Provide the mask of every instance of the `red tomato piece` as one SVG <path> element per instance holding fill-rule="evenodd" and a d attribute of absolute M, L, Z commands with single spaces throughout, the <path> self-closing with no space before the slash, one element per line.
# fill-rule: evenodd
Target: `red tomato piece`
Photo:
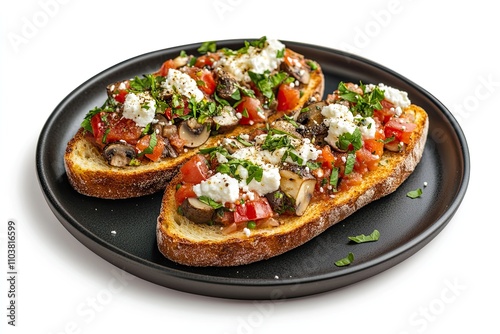
<path fill-rule="evenodd" d="M 142 132 L 142 128 L 138 126 L 133 120 L 120 117 L 118 114 L 114 113 L 100 112 L 92 117 L 91 124 L 96 142 L 103 144 L 123 140 L 133 145 L 135 145 L 137 141 L 140 137 Z"/>
<path fill-rule="evenodd" d="M 322 149 L 322 151 L 320 155 L 317 160 L 317 161 L 321 163 L 321 167 L 324 169 L 332 169 L 333 165 L 334 165 L 335 157 L 333 154 L 329 145 L 325 145 Z"/>
<path fill-rule="evenodd" d="M 156 143 L 153 149 L 153 152 L 144 154 L 144 156 L 145 156 L 152 161 L 158 161 L 161 157 L 162 156 L 165 144 L 163 138 L 157 134 L 156 139 Z M 151 136 L 149 135 L 145 135 L 140 139 L 136 145 L 137 151 L 142 152 L 148 148 L 151 142 Z"/>
<path fill-rule="evenodd" d="M 265 197 L 261 197 L 252 201 L 248 201 L 241 205 L 237 205 L 234 214 L 234 222 L 237 223 L 245 221 L 255 220 L 269 218 L 273 216 L 273 212 L 271 207 L 269 203 Z"/>
<path fill-rule="evenodd" d="M 266 121 L 266 117 L 262 108 L 260 100 L 248 96 L 244 96 L 239 104 L 235 108 L 236 112 L 240 114 L 241 116 L 239 123 L 243 125 L 251 125 L 255 123 L 260 123 Z"/>
<path fill-rule="evenodd" d="M 300 92 L 296 87 L 292 87 L 288 84 L 281 84 L 278 90 L 277 99 L 278 102 L 277 107 L 277 111 L 290 111 L 294 109 L 299 102 L 300 98 Z"/>
<path fill-rule="evenodd" d="M 175 198 L 177 205 L 181 205 L 186 198 L 198 197 L 196 195 L 196 194 L 193 189 L 193 184 L 189 183 L 185 183 L 181 185 L 180 185 L 175 194 Z"/>
<path fill-rule="evenodd" d="M 180 169 L 182 176 L 182 182 L 188 183 L 197 184 L 205 180 L 209 177 L 210 173 L 208 165 L 206 160 L 204 156 L 198 153 L 185 163 Z"/>
<path fill-rule="evenodd" d="M 220 59 L 220 55 L 216 53 L 208 53 L 206 54 L 201 56 L 197 58 L 194 66 L 197 67 L 202 68 L 206 66 L 210 66 L 211 67 L 214 63 L 216 61 Z"/>
<path fill-rule="evenodd" d="M 410 142 L 412 132 L 413 132 L 416 127 L 416 124 L 412 123 L 408 120 L 404 118 L 393 118 L 385 125 L 384 129 L 385 137 L 388 138 L 394 137 L 398 142 L 402 142 L 406 144 Z"/>
<path fill-rule="evenodd" d="M 161 67 L 156 73 L 155 71 L 155 75 L 163 76 L 167 76 L 169 68 L 175 68 L 177 67 L 175 64 L 174 60 L 170 59 L 164 62 Z"/>
<path fill-rule="evenodd" d="M 378 119 L 382 124 L 386 123 L 395 115 L 395 111 L 394 104 L 386 100 L 381 100 L 381 104 L 383 108 L 380 110 L 374 110 L 374 118 Z"/>
<path fill-rule="evenodd" d="M 370 152 L 372 153 L 370 154 L 376 155 L 380 157 L 383 155 L 384 147 L 384 141 L 385 137 L 384 132 L 377 130 L 375 133 L 375 138 L 365 139 L 364 142 L 364 148 Z"/>
<path fill-rule="evenodd" d="M 115 96 L 114 94 L 114 99 L 118 102 L 122 104 L 125 102 L 126 97 L 128 93 L 128 91 L 124 90 L 120 90 Z"/>

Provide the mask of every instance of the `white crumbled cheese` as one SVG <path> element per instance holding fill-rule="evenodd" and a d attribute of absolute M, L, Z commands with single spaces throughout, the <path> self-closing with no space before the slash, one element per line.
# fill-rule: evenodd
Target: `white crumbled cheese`
<path fill-rule="evenodd" d="M 248 147 L 241 148 L 236 151 L 231 156 L 237 159 L 247 160 L 253 163 L 258 165 L 262 165 L 265 164 L 258 150 L 254 146 Z"/>
<path fill-rule="evenodd" d="M 304 160 L 303 161 L 302 165 L 306 165 L 307 162 L 311 160 L 316 160 L 322 151 L 315 148 L 315 146 L 310 143 L 310 139 L 306 138 L 305 137 L 302 141 L 302 145 L 299 146 L 296 150 L 298 154 L 298 156 L 302 158 Z"/>
<path fill-rule="evenodd" d="M 349 108 L 344 105 L 338 104 L 330 104 L 323 107 L 321 113 L 325 117 L 324 121 L 325 125 L 329 127 L 328 135 L 324 140 L 335 148 L 339 137 L 345 133 L 353 133 L 358 126 L 354 123 L 354 117 Z"/>
<path fill-rule="evenodd" d="M 282 51 L 286 46 L 276 39 L 269 39 L 266 41 L 266 45 L 262 50 L 253 46 L 249 46 L 247 53 L 227 56 L 223 57 L 218 61 L 217 65 L 222 67 L 226 71 L 235 77 L 239 81 L 250 82 L 251 80 L 248 74 L 248 70 L 262 75 L 266 70 L 273 72 L 272 71 L 278 68 L 283 60 L 283 58 L 277 58 L 278 51 Z"/>
<path fill-rule="evenodd" d="M 168 93 L 172 94 L 177 92 L 188 98 L 194 97 L 197 102 L 199 102 L 204 98 L 204 94 L 198 87 L 196 81 L 187 74 L 175 69 L 169 69 L 169 70 L 164 82 L 162 83 L 162 87 L 165 88 Z"/>
<path fill-rule="evenodd" d="M 374 119 L 371 117 L 363 117 L 360 115 L 356 115 L 354 118 L 355 122 L 357 123 L 360 130 L 363 138 L 366 139 L 370 139 L 375 138 L 376 126 Z"/>
<path fill-rule="evenodd" d="M 250 236 L 251 232 L 249 228 L 245 227 L 243 230 L 244 234 L 248 237 Z"/>
<path fill-rule="evenodd" d="M 257 192 L 261 196 L 270 193 L 279 189 L 280 183 L 280 176 L 278 168 L 267 165 L 262 165 L 263 173 L 261 181 L 257 181 L 254 177 L 247 185 L 248 171 L 241 165 L 237 167 L 237 173 L 242 178 L 238 186 L 246 191 L 253 191 Z"/>
<path fill-rule="evenodd" d="M 402 109 L 408 107 L 411 103 L 407 92 L 388 86 L 382 83 L 379 83 L 378 86 L 380 90 L 384 91 L 384 95 L 385 99 L 394 104 L 396 113 L 397 117 L 402 113 Z M 366 90 L 369 92 L 375 88 L 376 85 L 370 84 L 366 86 Z"/>
<path fill-rule="evenodd" d="M 229 162 L 228 161 L 228 159 L 223 155 L 218 152 L 216 152 L 216 157 L 217 161 L 221 164 Z"/>
<path fill-rule="evenodd" d="M 148 124 L 152 122 L 155 116 L 156 108 L 156 104 L 154 99 L 144 93 L 140 93 L 137 95 L 133 93 L 128 93 L 126 96 L 123 107 L 123 117 L 125 118 L 134 120 L 138 126 L 143 127 L 147 126 Z"/>
<path fill-rule="evenodd" d="M 311 143 L 309 138 L 305 138 L 301 140 L 296 138 L 292 138 L 291 141 L 292 146 L 296 148 L 292 152 L 302 159 L 302 165 L 306 165 L 309 160 L 316 160 L 321 152 L 321 150 L 317 150 Z M 260 159 L 268 163 L 276 165 L 282 161 L 283 156 L 289 148 L 284 147 L 271 151 L 265 150 L 257 151 L 256 154 L 260 155 Z M 256 145 L 262 145 L 268 135 L 264 134 L 255 137 Z M 285 161 L 293 164 L 297 164 L 297 162 L 292 160 L 292 159 L 289 155 Z M 278 134 L 273 136 L 274 137 L 286 136 L 287 135 Z"/>
<path fill-rule="evenodd" d="M 239 197 L 239 191 L 238 180 L 228 175 L 220 173 L 218 173 L 203 181 L 199 184 L 193 186 L 193 190 L 198 197 L 203 196 L 209 197 L 215 201 L 221 203 L 232 203 L 236 201 Z"/>

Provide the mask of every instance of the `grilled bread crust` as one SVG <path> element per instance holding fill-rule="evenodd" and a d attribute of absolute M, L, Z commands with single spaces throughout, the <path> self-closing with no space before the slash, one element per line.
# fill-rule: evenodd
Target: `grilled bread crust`
<path fill-rule="evenodd" d="M 176 184 L 180 182 L 179 176 L 175 177 L 165 191 L 157 224 L 157 242 L 160 252 L 170 260 L 187 266 L 234 266 L 247 264 L 276 256 L 304 244 L 327 229 L 366 205 L 395 191 L 411 174 L 421 159 L 426 141 L 428 129 L 428 116 L 422 108 L 412 105 L 408 107 L 415 115 L 416 128 L 408 145 L 403 152 L 385 152 L 377 169 L 364 175 L 362 183 L 343 192 L 339 192 L 331 199 L 312 201 L 303 216 L 281 216 L 277 219 L 281 222 L 279 226 L 253 230 L 248 237 L 242 232 L 222 234 L 220 226 L 193 223 L 178 213 L 174 196 Z"/>
<path fill-rule="evenodd" d="M 213 146 L 223 138 L 232 136 L 244 131 L 248 131 L 260 125 L 250 126 L 238 126 L 233 132 L 222 135 L 211 136 L 207 142 L 199 148 L 190 149 L 182 153 L 176 158 L 164 158 L 157 162 L 145 161 L 139 166 L 121 167 L 114 167 L 109 165 L 98 150 L 85 136 L 81 127 L 73 138 L 68 142 L 64 157 L 64 164 L 69 182 L 75 190 L 84 195 L 106 199 L 119 199 L 139 197 L 164 190 L 169 181 L 177 172 L 181 165 L 197 153 L 200 148 Z M 324 76 L 319 65 L 317 69 L 311 72 L 311 76 L 308 84 L 302 92 L 302 96 L 297 104 L 291 111 L 300 109 L 310 101 L 319 101 L 324 93 Z M 268 117 L 270 122 L 283 116 L 284 112 L 278 112 Z"/>

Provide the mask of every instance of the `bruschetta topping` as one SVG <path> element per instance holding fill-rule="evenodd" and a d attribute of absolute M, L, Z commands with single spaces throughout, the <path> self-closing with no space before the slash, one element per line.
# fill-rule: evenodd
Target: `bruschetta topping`
<path fill-rule="evenodd" d="M 365 174 L 378 168 L 385 149 L 399 151 L 408 143 L 415 125 L 404 109 L 411 104 L 406 93 L 384 85 L 358 85 L 341 82 L 337 90 L 324 101 L 312 104 L 301 110 L 293 117 L 286 117 L 251 133 L 223 140 L 219 146 L 204 149 L 181 169 L 182 178 L 176 198 L 180 213 L 188 217 L 196 216 L 196 223 L 220 223 L 226 231 L 238 231 L 266 226 L 272 217 L 274 226 L 280 215 L 303 215 L 312 200 L 333 196 L 340 191 L 344 191 L 362 182 Z M 201 221 L 200 217 L 209 217 L 208 211 L 213 213 L 209 220 Z M 213 209 L 213 211 L 191 199 L 196 199 Z M 193 169 L 204 170 L 199 173 L 192 173 Z M 389 91 L 390 101 L 385 96 L 385 91 Z"/>
<path fill-rule="evenodd" d="M 108 150 L 104 158 L 111 165 L 119 167 L 136 166 L 145 161 L 154 161 L 179 155 L 187 149 L 196 148 L 204 144 L 212 134 L 227 133 L 239 125 L 252 125 L 266 122 L 270 114 L 280 111 L 292 112 L 299 102 L 300 90 L 308 81 L 315 63 L 290 50 L 282 42 L 264 37 L 258 40 L 245 43 L 240 49 L 232 50 L 226 48 L 218 49 L 214 42 L 203 43 L 199 49 L 199 56 L 189 55 L 182 51 L 176 58 L 166 60 L 156 72 L 110 84 L 106 87 L 108 98 L 103 105 L 88 112 L 82 124 L 92 141 L 104 155 L 104 148 L 112 143 L 121 142 L 136 148 L 136 158 L 118 159 Z"/>

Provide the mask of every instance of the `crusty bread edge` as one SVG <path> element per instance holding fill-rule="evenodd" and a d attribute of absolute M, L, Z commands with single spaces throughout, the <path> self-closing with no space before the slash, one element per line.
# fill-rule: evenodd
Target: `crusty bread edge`
<path fill-rule="evenodd" d="M 220 241 L 194 241 L 185 236 L 176 233 L 171 224 L 193 224 L 177 213 L 173 197 L 174 187 L 168 187 L 164 195 L 161 211 L 157 224 L 157 238 L 158 248 L 162 254 L 171 260 L 178 263 L 191 266 L 233 266 L 242 265 L 274 257 L 299 246 L 310 240 L 338 222 L 344 219 L 366 205 L 395 191 L 408 177 L 414 170 L 422 158 L 428 131 L 428 116 L 422 108 L 412 105 L 418 116 L 417 124 L 419 129 L 418 135 L 414 137 L 403 153 L 385 153 L 383 159 L 388 161 L 388 165 L 379 167 L 375 173 L 367 174 L 362 185 L 352 188 L 348 192 L 340 193 L 331 200 L 325 200 L 313 203 L 303 217 L 291 217 L 283 219 L 284 224 L 277 227 L 254 233 L 247 237 L 241 232 Z M 171 183 L 175 184 L 176 180 Z"/>

